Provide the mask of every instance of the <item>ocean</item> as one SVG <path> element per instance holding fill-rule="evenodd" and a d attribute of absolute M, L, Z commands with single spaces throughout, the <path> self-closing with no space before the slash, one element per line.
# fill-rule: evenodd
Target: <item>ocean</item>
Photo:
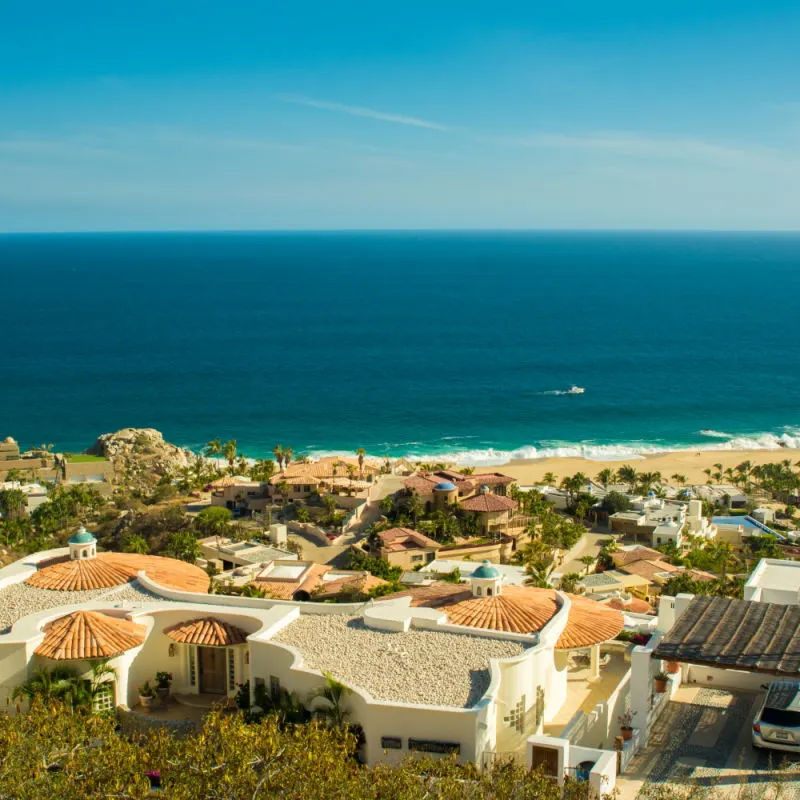
<path fill-rule="evenodd" d="M 156 427 L 171 441 L 197 450 L 211 438 L 234 439 L 247 457 L 265 456 L 279 443 L 301 453 L 351 452 L 361 446 L 370 454 L 494 462 L 547 455 L 618 457 L 669 449 L 800 446 L 800 235 L 747 233 L 456 232 L 351 232 L 343 233 L 169 233 L 0 236 L 0 436 L 13 435 L 24 446 L 53 443 L 57 450 L 77 451 L 91 445 L 97 435 L 124 427 Z M 573 384 L 586 388 L 582 395 L 563 394 Z"/>

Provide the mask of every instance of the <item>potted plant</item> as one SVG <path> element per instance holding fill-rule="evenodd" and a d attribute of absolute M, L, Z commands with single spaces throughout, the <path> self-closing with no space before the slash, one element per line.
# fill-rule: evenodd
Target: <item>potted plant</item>
<path fill-rule="evenodd" d="M 143 711 L 148 712 L 152 709 L 153 700 L 156 695 L 156 691 L 148 680 L 142 686 L 138 687 L 139 699 L 140 705 Z"/>
<path fill-rule="evenodd" d="M 170 689 L 172 678 L 172 673 L 165 671 L 160 671 L 156 673 L 157 691 L 160 698 L 162 707 L 166 709 L 170 693 Z"/>
<path fill-rule="evenodd" d="M 676 674 L 680 672 L 680 663 L 675 661 L 666 661 L 666 672 L 669 674 Z"/>
<path fill-rule="evenodd" d="M 654 688 L 656 693 L 665 693 L 667 684 L 668 676 L 666 672 L 661 671 L 656 673 L 654 677 Z"/>
<path fill-rule="evenodd" d="M 623 740 L 627 741 L 632 739 L 633 731 L 632 720 L 636 713 L 637 712 L 629 710 L 618 716 L 618 722 Z"/>

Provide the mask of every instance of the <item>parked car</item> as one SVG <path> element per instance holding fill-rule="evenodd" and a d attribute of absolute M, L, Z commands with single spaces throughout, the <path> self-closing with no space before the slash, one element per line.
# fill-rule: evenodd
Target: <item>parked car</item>
<path fill-rule="evenodd" d="M 755 717 L 752 728 L 752 743 L 754 747 L 793 752 L 800 752 L 800 683 L 793 681 L 775 681 L 769 684 L 764 702 Z"/>

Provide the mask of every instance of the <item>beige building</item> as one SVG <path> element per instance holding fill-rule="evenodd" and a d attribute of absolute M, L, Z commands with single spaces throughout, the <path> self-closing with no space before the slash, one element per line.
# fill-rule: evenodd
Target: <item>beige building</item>
<path fill-rule="evenodd" d="M 211 499 L 212 506 L 223 507 L 238 515 L 248 516 L 255 511 L 262 512 L 270 499 L 267 483 L 259 483 L 242 476 L 227 476 L 213 481 L 210 485 L 212 490 Z"/>
<path fill-rule="evenodd" d="M 360 466 L 357 458 L 330 456 L 311 462 L 297 462 L 272 476 L 269 483 L 269 492 L 272 497 L 280 496 L 280 485 L 286 483 L 286 496 L 288 500 L 303 499 L 315 492 L 358 494 L 366 492 L 381 473 L 382 469 L 381 464 L 373 459 L 366 459 Z"/>
<path fill-rule="evenodd" d="M 406 570 L 411 570 L 416 567 L 431 563 L 436 559 L 441 546 L 438 542 L 412 529 L 404 528 L 392 528 L 378 534 L 380 545 L 372 551 L 372 555 L 386 560 L 393 566 L 398 566 Z"/>

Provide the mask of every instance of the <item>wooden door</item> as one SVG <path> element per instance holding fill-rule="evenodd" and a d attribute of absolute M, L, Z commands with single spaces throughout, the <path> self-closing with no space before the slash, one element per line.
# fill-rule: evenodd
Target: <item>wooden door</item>
<path fill-rule="evenodd" d="M 200 682 L 199 686 L 200 692 L 215 694 L 226 694 L 226 668 L 225 661 L 226 648 L 198 647 L 200 671 Z"/>
<path fill-rule="evenodd" d="M 558 776 L 559 751 L 557 749 L 543 746 L 532 746 L 531 770 L 535 770 L 543 766 L 543 775 L 554 777 Z"/>

